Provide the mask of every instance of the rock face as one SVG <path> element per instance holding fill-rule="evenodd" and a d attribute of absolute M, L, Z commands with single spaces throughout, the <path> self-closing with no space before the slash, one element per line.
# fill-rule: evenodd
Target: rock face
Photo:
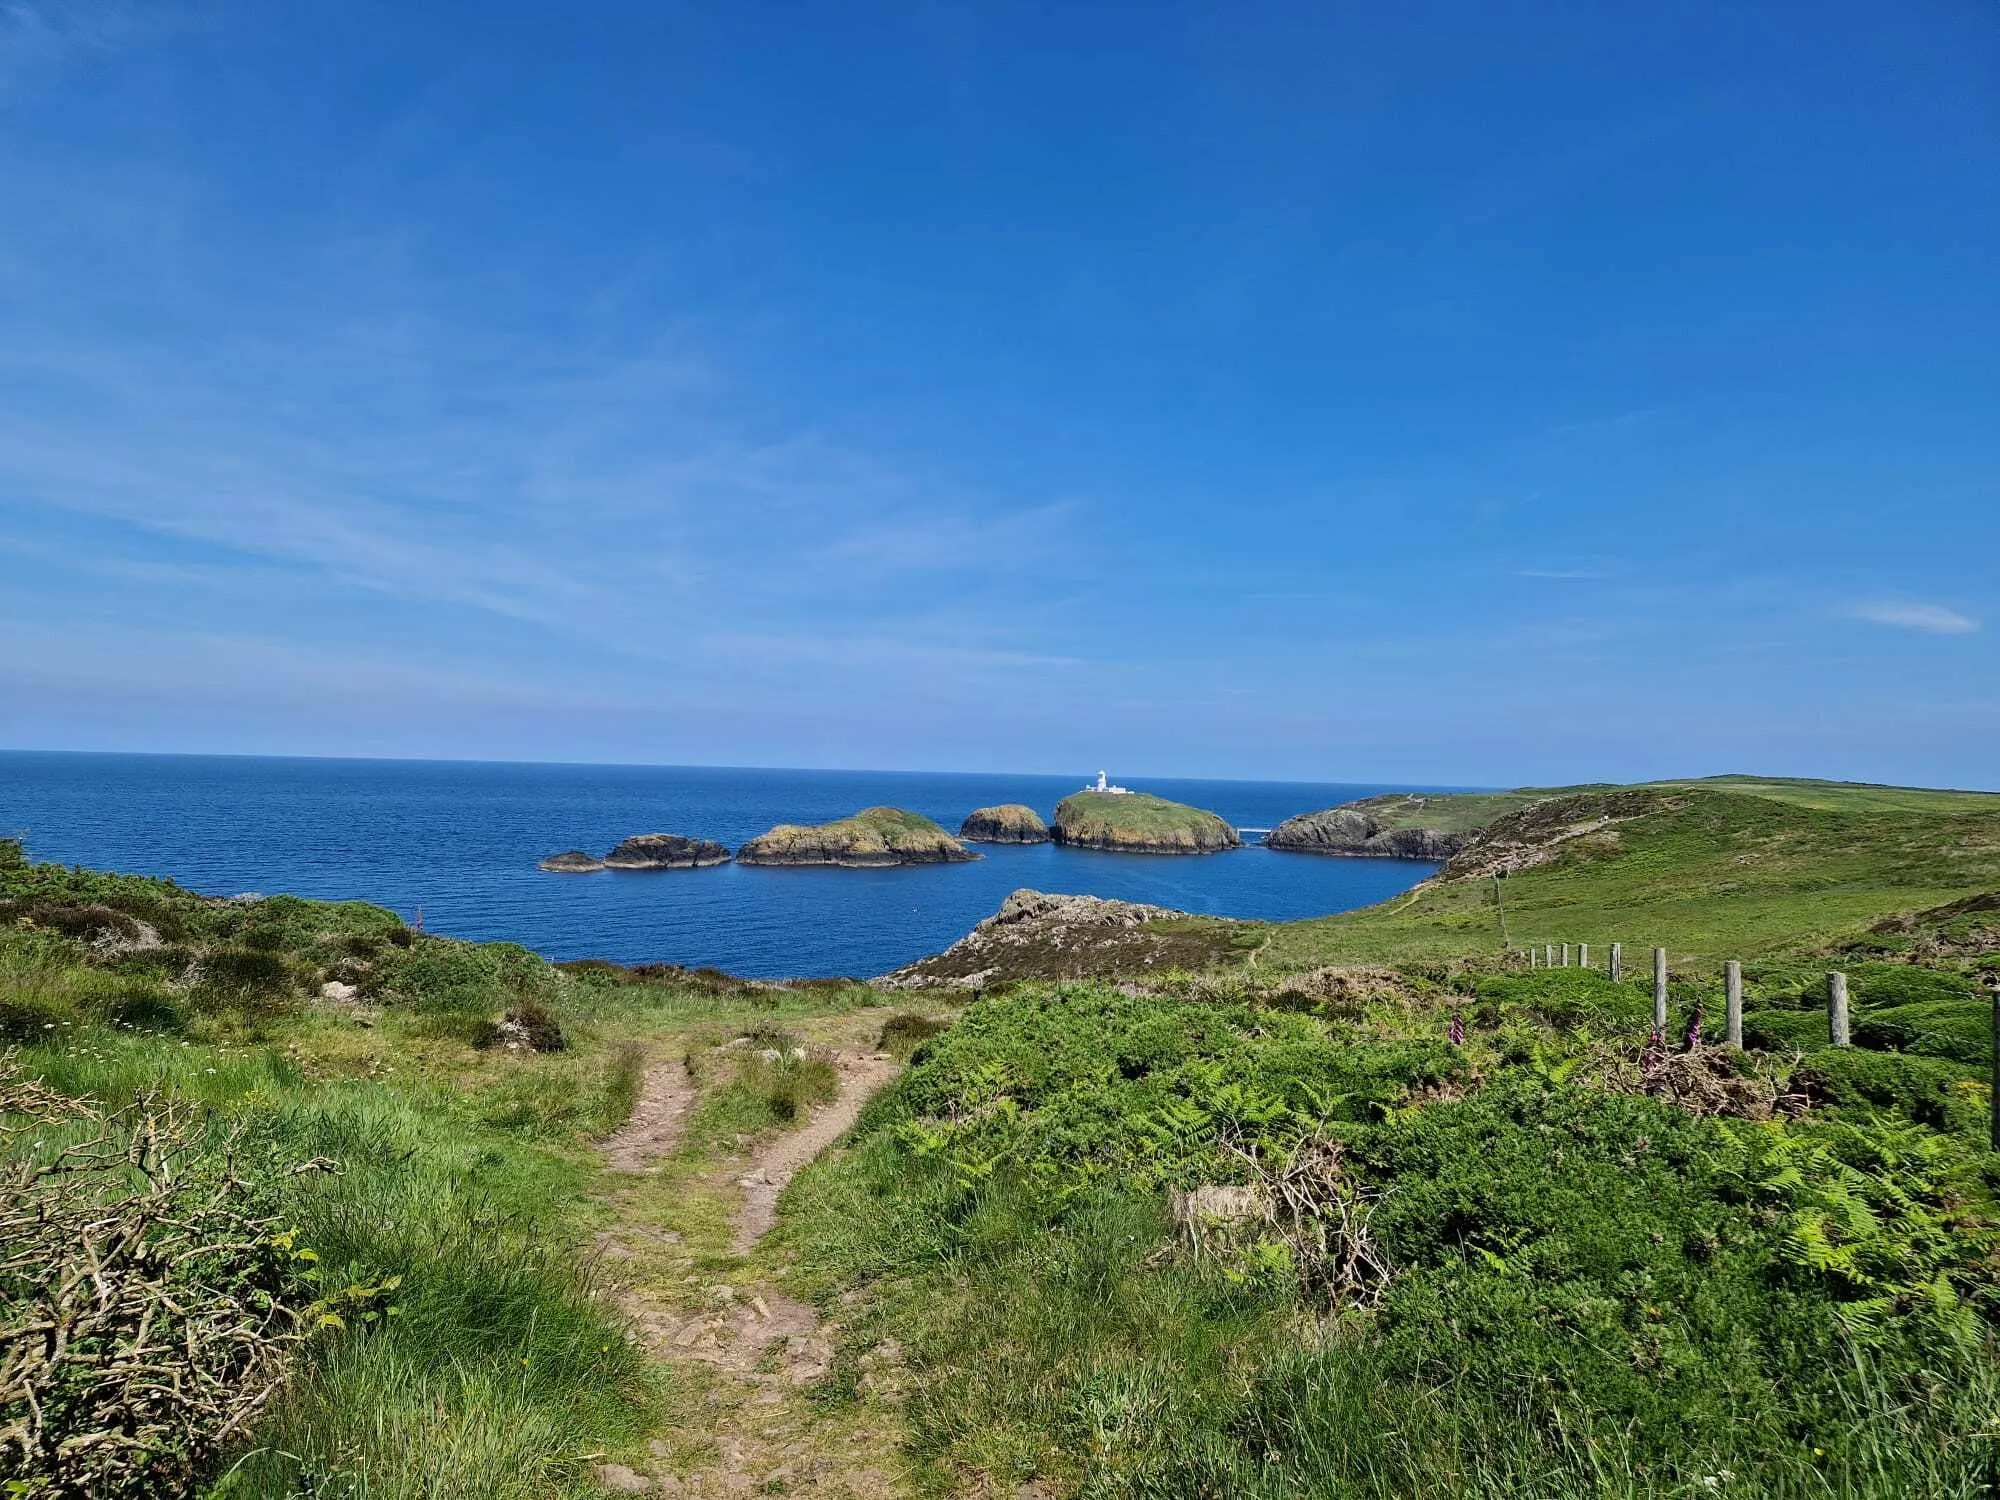
<path fill-rule="evenodd" d="M 638 870 L 700 868 L 726 863 L 731 857 L 730 851 L 720 843 L 670 834 L 644 834 L 625 839 L 604 858 L 604 866 L 609 869 Z"/>
<path fill-rule="evenodd" d="M 1216 814 L 1145 794 L 1085 791 L 1064 798 L 1055 811 L 1054 842 L 1068 846 L 1129 853 L 1166 854 L 1210 853 L 1240 847 L 1239 833 Z"/>
<path fill-rule="evenodd" d="M 961 862 L 979 858 L 927 817 L 900 809 L 875 806 L 842 820 L 815 826 L 781 824 L 740 847 L 736 859 L 744 865 L 823 865 L 866 868 L 924 863 Z"/>
<path fill-rule="evenodd" d="M 542 859 L 537 866 L 543 871 L 557 873 L 587 873 L 601 871 L 605 866 L 602 860 L 581 850 L 571 850 Z"/>
<path fill-rule="evenodd" d="M 1369 814 L 1349 805 L 1286 819 L 1265 838 L 1267 847 L 1288 851 L 1359 857 L 1401 858 L 1445 862 L 1469 843 L 1469 836 L 1430 828 L 1399 828 L 1386 826 Z"/>
<path fill-rule="evenodd" d="M 1145 904 L 1020 889 L 1011 894 L 999 910 L 945 952 L 917 961 L 875 982 L 891 989 L 972 988 L 1020 980 L 1058 980 L 1137 975 L 1171 969 L 1197 971 L 1240 960 L 1238 942 L 1249 929 L 1245 924 Z"/>
<path fill-rule="evenodd" d="M 1021 804 L 1006 804 L 977 809 L 964 819 L 958 835 L 961 840 L 1014 844 L 1037 844 L 1049 842 L 1051 837 L 1048 827 L 1033 809 Z"/>

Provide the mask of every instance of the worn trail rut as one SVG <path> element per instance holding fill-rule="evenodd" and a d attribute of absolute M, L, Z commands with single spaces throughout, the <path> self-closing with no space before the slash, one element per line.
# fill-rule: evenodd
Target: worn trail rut
<path fill-rule="evenodd" d="M 768 1283 L 710 1285 L 701 1309 L 678 1306 L 637 1285 L 620 1286 L 617 1297 L 644 1345 L 661 1363 L 704 1366 L 726 1379 L 708 1399 L 715 1459 L 689 1467 L 668 1444 L 655 1439 L 648 1473 L 615 1464 L 600 1466 L 599 1482 L 612 1492 L 698 1495 L 772 1491 L 854 1500 L 882 1500 L 897 1488 L 882 1465 L 890 1460 L 878 1434 L 852 1433 L 833 1445 L 794 1394 L 826 1374 L 834 1361 L 833 1326 L 823 1326 L 817 1311 Z M 761 1145 L 735 1179 L 743 1195 L 732 1217 L 733 1250 L 746 1254 L 775 1222 L 777 1198 L 795 1175 L 850 1128 L 871 1095 L 894 1078 L 899 1066 L 885 1054 L 849 1050 L 834 1054 L 841 1092 L 800 1126 Z M 629 1122 L 599 1147 L 606 1166 L 622 1174 L 653 1175 L 680 1143 L 698 1093 L 681 1054 L 652 1063 Z M 604 1253 L 613 1260 L 632 1260 L 636 1244 L 681 1238 L 635 1217 L 627 1193 L 612 1192 L 620 1223 L 600 1237 Z"/>
<path fill-rule="evenodd" d="M 777 1199 L 794 1176 L 851 1127 L 869 1098 L 895 1076 L 899 1066 L 886 1054 L 859 1055 L 839 1053 L 834 1060 L 842 1078 L 838 1097 L 814 1113 L 805 1126 L 776 1138 L 755 1154 L 750 1169 L 739 1181 L 745 1196 L 736 1216 L 734 1250 L 746 1254 L 775 1223 Z"/>

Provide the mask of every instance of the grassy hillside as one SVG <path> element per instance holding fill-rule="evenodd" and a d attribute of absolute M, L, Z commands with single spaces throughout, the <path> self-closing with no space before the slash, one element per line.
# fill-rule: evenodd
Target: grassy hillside
<path fill-rule="evenodd" d="M 1824 811 L 1852 812 L 1893 811 L 1953 814 L 2000 810 L 2000 793 L 1925 789 L 1809 779 L 1724 775 L 1708 778 L 1640 783 L 1644 788 L 1718 790 L 1760 797 Z M 1484 792 L 1432 794 L 1389 794 L 1349 804 L 1368 812 L 1388 828 L 1427 827 L 1450 833 L 1469 833 L 1542 800 L 1606 793 L 1624 788 L 1600 783 Z"/>
<path fill-rule="evenodd" d="M 1054 834 L 1059 842 L 1090 848 L 1169 853 L 1213 851 L 1237 846 L 1238 833 L 1214 813 L 1143 793 L 1102 793 L 1086 790 L 1063 799 L 1055 809 Z"/>
<path fill-rule="evenodd" d="M 1940 810 L 1888 811 L 1828 807 L 1703 784 L 1558 798 L 1518 809 L 1490 826 L 1503 839 L 1546 839 L 1571 827 L 1594 829 L 1558 845 L 1554 861 L 1510 874 L 1502 881 L 1467 876 L 1480 862 L 1477 846 L 1416 893 L 1375 908 L 1273 927 L 1261 963 L 1297 968 L 1336 962 L 1502 954 L 1502 915 L 1512 944 L 1623 941 L 1629 952 L 1661 944 L 1689 962 L 1758 956 L 1853 940 L 1882 919 L 2000 888 L 2000 799 L 1940 794 Z"/>

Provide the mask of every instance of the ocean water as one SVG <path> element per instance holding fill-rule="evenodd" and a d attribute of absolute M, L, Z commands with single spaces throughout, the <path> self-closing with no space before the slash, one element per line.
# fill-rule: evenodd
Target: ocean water
<path fill-rule="evenodd" d="M 734 847 L 779 822 L 821 822 L 881 803 L 924 812 L 952 831 L 975 806 L 1022 801 L 1045 813 L 1087 778 L 1076 777 L 0 752 L 0 835 L 21 835 L 34 858 L 172 878 L 193 890 L 222 896 L 248 892 L 373 901 L 444 935 L 520 942 L 552 958 L 711 965 L 748 977 L 873 976 L 951 944 L 1019 887 L 1144 901 L 1206 914 L 1277 920 L 1325 914 L 1386 900 L 1432 873 L 1427 863 L 1297 856 L 1255 847 L 1200 857 L 1114 855 L 1044 846 L 981 846 L 977 863 L 873 870 L 719 867 L 708 870 L 556 875 L 535 868 L 540 857 L 574 847 L 600 854 L 628 835 L 662 831 L 716 839 Z M 1402 787 L 1126 778 L 1128 785 L 1213 810 L 1241 829 L 1267 829 L 1287 816 Z"/>

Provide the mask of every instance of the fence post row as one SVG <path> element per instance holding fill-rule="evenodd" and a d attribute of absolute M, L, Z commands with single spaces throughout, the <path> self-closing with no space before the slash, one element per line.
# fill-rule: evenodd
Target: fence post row
<path fill-rule="evenodd" d="M 1994 1048 L 1992 1070 L 1992 1103 L 1990 1128 L 1992 1149 L 2000 1153 L 2000 975 L 1995 975 L 1992 982 L 1993 1014 L 1993 1036 Z"/>

